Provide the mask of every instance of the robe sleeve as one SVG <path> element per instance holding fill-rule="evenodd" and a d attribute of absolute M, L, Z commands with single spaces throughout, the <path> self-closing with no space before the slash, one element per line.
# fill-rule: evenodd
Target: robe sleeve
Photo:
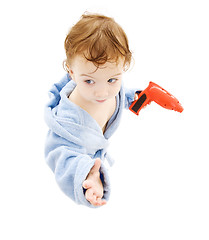
<path fill-rule="evenodd" d="M 91 158 L 89 155 L 85 154 L 85 150 L 74 144 L 70 143 L 50 130 L 47 136 L 45 151 L 46 162 L 54 173 L 56 181 L 59 186 L 64 193 L 74 201 L 78 204 L 81 204 L 89 207 L 96 208 L 87 201 L 84 194 L 84 190 L 82 186 L 83 182 L 86 178 L 89 172 L 94 165 L 95 159 Z M 100 170 L 100 173 L 102 177 L 104 192 L 103 199 L 108 200 L 110 193 L 110 186 L 108 174 L 106 169 L 102 163 Z"/>

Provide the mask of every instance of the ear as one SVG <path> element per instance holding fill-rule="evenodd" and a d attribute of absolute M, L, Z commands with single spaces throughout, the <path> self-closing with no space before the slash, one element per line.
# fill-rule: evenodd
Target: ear
<path fill-rule="evenodd" d="M 72 80 L 73 80 L 74 77 L 74 73 L 72 69 L 68 63 L 66 63 L 66 67 L 69 74 Z"/>
<path fill-rule="evenodd" d="M 66 68 L 68 72 L 68 74 L 69 74 L 71 79 L 74 81 L 75 81 L 75 74 L 74 73 L 73 66 L 66 61 Z"/>
<path fill-rule="evenodd" d="M 73 71 L 69 66 L 68 71 L 70 76 L 73 81 L 74 79 L 74 72 Z"/>

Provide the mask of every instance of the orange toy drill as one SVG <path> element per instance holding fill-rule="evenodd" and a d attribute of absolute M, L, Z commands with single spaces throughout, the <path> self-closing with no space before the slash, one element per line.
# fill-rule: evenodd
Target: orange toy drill
<path fill-rule="evenodd" d="M 131 111 L 137 115 L 138 115 L 140 110 L 148 104 L 152 102 L 153 101 L 165 108 L 168 109 L 180 112 L 184 111 L 183 110 L 183 108 L 177 99 L 168 92 L 162 88 L 158 85 L 152 82 L 150 82 L 148 87 L 146 89 L 139 93 L 138 98 L 137 100 L 133 102 L 129 108 Z"/>

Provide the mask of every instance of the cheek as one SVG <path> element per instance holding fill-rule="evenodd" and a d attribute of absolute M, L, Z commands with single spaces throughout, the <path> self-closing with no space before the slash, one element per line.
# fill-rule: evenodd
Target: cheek
<path fill-rule="evenodd" d="M 78 90 L 80 93 L 84 98 L 87 98 L 92 95 L 92 93 L 91 89 L 90 89 L 83 84 L 79 85 L 77 85 L 78 89 Z"/>
<path fill-rule="evenodd" d="M 117 84 L 112 90 L 112 93 L 116 96 L 119 92 L 121 88 L 121 84 Z"/>

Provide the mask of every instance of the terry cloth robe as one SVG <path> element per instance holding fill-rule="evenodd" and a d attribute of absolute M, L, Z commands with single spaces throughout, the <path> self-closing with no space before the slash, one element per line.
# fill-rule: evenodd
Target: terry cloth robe
<path fill-rule="evenodd" d="M 82 204 L 91 207 L 95 207 L 86 200 L 82 185 L 87 176 L 94 164 L 96 158 L 100 158 L 102 161 L 100 171 L 100 176 L 103 184 L 104 192 L 103 199 L 109 200 L 110 190 L 110 183 L 107 170 L 104 164 L 105 158 L 112 167 L 113 161 L 107 153 L 108 140 L 118 127 L 123 108 L 124 107 L 128 108 L 134 99 L 135 90 L 124 91 L 124 87 L 122 86 L 120 91 L 116 98 L 117 102 L 117 106 L 115 111 L 107 125 L 104 134 L 101 128 L 95 120 L 84 110 L 69 100 L 68 97 L 74 89 L 76 85 L 76 83 L 70 79 L 68 74 L 58 83 L 53 85 L 53 86 L 49 93 L 50 100 L 45 109 L 45 120 L 49 128 L 46 140 L 45 149 L 45 154 L 46 162 L 54 173 L 56 181 L 63 192 L 78 204 Z"/>

